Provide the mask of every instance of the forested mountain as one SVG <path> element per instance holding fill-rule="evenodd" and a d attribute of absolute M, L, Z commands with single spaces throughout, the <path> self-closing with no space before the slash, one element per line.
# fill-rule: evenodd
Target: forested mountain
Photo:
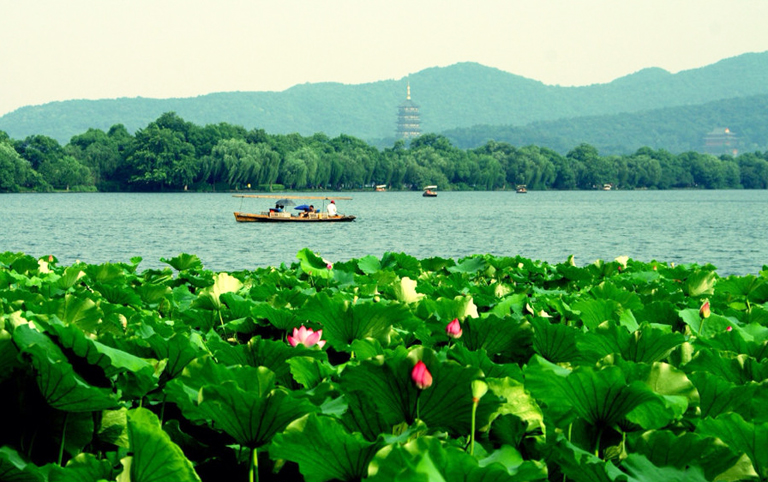
<path fill-rule="evenodd" d="M 24 107 L 0 117 L 0 128 L 12 138 L 19 139 L 38 134 L 49 136 L 63 143 L 93 127 L 104 130 L 121 123 L 131 132 L 135 132 L 165 112 L 173 111 L 187 120 L 201 125 L 225 122 L 275 134 L 298 133 L 305 136 L 320 132 L 333 137 L 342 134 L 360 138 L 379 146 L 392 146 L 395 127 L 397 107 L 405 98 L 406 85 L 410 83 L 413 100 L 421 107 L 422 131 L 440 133 L 448 130 L 478 126 L 522 126 L 536 122 L 636 112 L 679 106 L 692 106 L 720 100 L 768 94 L 768 52 L 746 54 L 718 62 L 709 66 L 673 74 L 657 68 L 643 70 L 609 83 L 580 87 L 553 86 L 474 63 L 463 63 L 441 68 L 429 68 L 398 80 L 388 80 L 356 85 L 325 83 L 298 85 L 281 92 L 236 92 L 211 94 L 192 98 L 166 99 L 129 98 L 105 100 L 74 100 Z M 700 127 L 706 131 L 715 126 L 707 125 Z M 676 127 L 669 125 L 666 131 L 676 131 Z M 520 144 L 536 143 L 532 138 Z M 568 139 L 569 148 L 577 143 Z M 644 141 L 627 145 L 646 145 Z"/>
<path fill-rule="evenodd" d="M 491 140 L 518 145 L 532 145 L 544 146 L 564 154 L 580 143 L 587 143 L 597 148 L 602 155 L 631 153 L 642 147 L 666 150 L 675 153 L 690 151 L 705 152 L 704 136 L 716 128 L 727 128 L 737 136 L 735 146 L 739 152 L 750 152 L 768 149 L 768 94 L 715 101 L 704 104 L 675 107 L 612 115 L 577 117 L 551 121 L 534 122 L 524 126 L 499 126 L 481 125 L 444 131 L 444 135 L 456 146 L 462 148 L 474 148 Z"/>

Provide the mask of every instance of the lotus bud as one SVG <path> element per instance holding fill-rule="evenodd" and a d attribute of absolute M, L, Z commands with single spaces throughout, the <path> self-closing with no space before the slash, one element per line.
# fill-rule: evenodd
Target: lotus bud
<path fill-rule="evenodd" d="M 731 332 L 733 328 L 731 327 L 733 326 L 728 326 L 726 329 L 727 332 Z"/>
<path fill-rule="evenodd" d="M 327 269 L 330 270 L 334 267 L 333 266 L 332 263 L 327 263 L 326 266 Z"/>
<path fill-rule="evenodd" d="M 709 300 L 705 300 L 700 309 L 699 312 L 701 318 L 705 319 L 709 317 L 711 313 Z"/>
<path fill-rule="evenodd" d="M 432 383 L 432 376 L 423 361 L 418 361 L 412 370 L 411 377 L 418 389 L 422 390 L 430 387 Z"/>
<path fill-rule="evenodd" d="M 473 403 L 477 404 L 482 397 L 487 393 L 488 387 L 487 383 L 482 380 L 473 380 L 471 384 L 472 391 Z"/>
<path fill-rule="evenodd" d="M 320 339 L 322 335 L 322 329 L 315 332 L 310 328 L 306 328 L 303 324 L 300 328 L 294 328 L 292 336 L 288 335 L 287 339 L 291 346 L 295 347 L 299 344 L 302 344 L 306 347 L 311 347 L 316 345 L 319 347 L 323 347 L 326 341 Z"/>
<path fill-rule="evenodd" d="M 463 332 L 458 319 L 456 318 L 446 326 L 446 334 L 450 337 L 456 339 L 461 337 Z"/>

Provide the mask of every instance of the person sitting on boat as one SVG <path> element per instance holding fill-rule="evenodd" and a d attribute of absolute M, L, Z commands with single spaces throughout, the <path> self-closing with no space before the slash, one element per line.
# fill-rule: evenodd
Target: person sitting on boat
<path fill-rule="evenodd" d="M 278 204 L 276 204 L 275 211 L 279 213 L 283 212 L 283 206 Z"/>
<path fill-rule="evenodd" d="M 327 211 L 329 216 L 336 216 L 337 214 L 337 208 L 333 199 L 327 207 Z"/>
<path fill-rule="evenodd" d="M 314 206 L 312 205 L 310 205 L 308 211 L 310 213 L 316 213 L 316 210 Z"/>

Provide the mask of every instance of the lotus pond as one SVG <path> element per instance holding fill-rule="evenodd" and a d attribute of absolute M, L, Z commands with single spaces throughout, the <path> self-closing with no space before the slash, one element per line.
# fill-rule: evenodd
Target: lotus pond
<path fill-rule="evenodd" d="M 621 258 L 578 267 L 571 262 L 550 264 L 519 257 L 416 258 L 399 252 L 331 264 L 305 248 L 293 264 L 247 271 L 213 272 L 205 269 L 197 256 L 185 254 L 161 260 L 168 268 L 138 271 L 140 257 L 125 263 L 59 265 L 54 256 L 37 258 L 21 253 L 0 254 L 0 480 L 81 482 L 110 481 L 284 480 L 329 481 L 707 481 L 768 480 L 768 266 L 758 275 L 720 277 L 712 265 L 678 265 Z"/>

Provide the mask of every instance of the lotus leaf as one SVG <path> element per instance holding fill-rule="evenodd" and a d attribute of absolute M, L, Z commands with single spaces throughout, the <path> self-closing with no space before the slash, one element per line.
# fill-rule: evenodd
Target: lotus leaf
<path fill-rule="evenodd" d="M 14 449 L 3 445 L 0 449 L 0 480 L 8 482 L 43 482 L 46 480 L 38 467 L 31 463 L 26 462 Z"/>
<path fill-rule="evenodd" d="M 90 385 L 79 375 L 75 371 L 59 347 L 47 336 L 26 325 L 21 325 L 16 328 L 13 333 L 14 342 L 22 353 L 29 356 L 36 373 L 37 382 L 41 392 L 49 405 L 59 410 L 77 412 L 88 412 L 115 408 L 117 404 L 116 397 L 111 391 Z"/>
<path fill-rule="evenodd" d="M 124 471 L 118 479 L 119 482 L 177 482 L 200 481 L 190 461 L 186 458 L 181 450 L 162 429 L 158 419 L 150 410 L 139 408 L 128 412 L 128 428 L 131 451 L 133 455 L 128 460 L 124 459 Z"/>
<path fill-rule="evenodd" d="M 755 471 L 762 480 L 768 479 L 768 439 L 768 423 L 757 424 L 745 421 L 738 413 L 726 413 L 719 416 L 715 419 L 709 418 L 702 420 L 697 428 L 697 433 L 714 436 L 724 441 L 733 450 L 737 453 L 745 453 L 751 461 Z"/>
<path fill-rule="evenodd" d="M 364 479 L 368 472 L 368 465 L 380 447 L 382 442 L 368 442 L 358 433 L 354 434 L 347 432 L 339 421 L 330 417 L 310 414 L 290 424 L 284 432 L 276 435 L 269 450 L 274 458 L 289 460 L 298 463 L 302 474 L 307 482 L 323 482 L 333 480 L 351 481 Z M 314 450 L 306 450 L 306 446 L 312 446 Z"/>

